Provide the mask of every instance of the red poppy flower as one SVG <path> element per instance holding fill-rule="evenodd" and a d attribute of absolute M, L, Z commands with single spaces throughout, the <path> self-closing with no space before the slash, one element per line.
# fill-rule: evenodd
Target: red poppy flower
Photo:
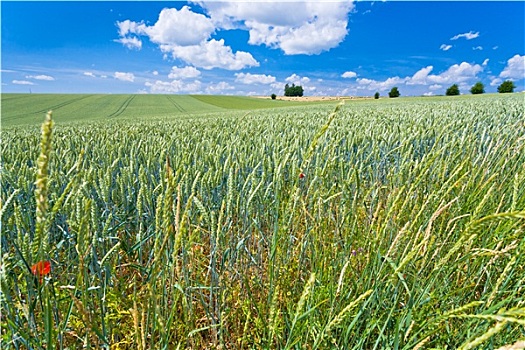
<path fill-rule="evenodd" d="M 302 179 L 306 176 L 305 175 L 304 173 L 300 173 L 299 176 L 300 179 Z"/>
<path fill-rule="evenodd" d="M 41 279 L 43 275 L 44 276 L 49 274 L 51 270 L 51 265 L 50 261 L 41 261 L 34 264 L 31 268 L 31 270 L 33 274 Z"/>

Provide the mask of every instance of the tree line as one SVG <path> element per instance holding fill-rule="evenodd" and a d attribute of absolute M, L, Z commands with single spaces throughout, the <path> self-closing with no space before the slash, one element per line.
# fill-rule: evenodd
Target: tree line
<path fill-rule="evenodd" d="M 286 84 L 284 90 L 284 96 L 295 97 L 302 97 L 304 93 L 304 90 L 302 86 L 293 84 L 292 85 Z M 497 89 L 498 93 L 513 93 L 516 86 L 512 80 L 506 80 L 499 85 Z M 472 86 L 470 90 L 471 94 L 481 94 L 485 93 L 485 88 L 483 82 L 477 82 Z M 454 84 L 448 88 L 447 88 L 445 93 L 447 96 L 451 96 L 460 95 L 460 92 L 458 84 Z M 401 95 L 398 87 L 393 87 L 387 95 L 391 98 L 395 98 Z M 380 97 L 380 93 L 376 92 L 373 97 L 377 99 Z M 272 93 L 271 98 L 276 100 L 276 95 Z"/>
<path fill-rule="evenodd" d="M 513 93 L 516 86 L 512 80 L 506 80 L 499 85 L 497 89 L 498 93 Z M 472 86 L 470 90 L 471 94 L 481 94 L 485 93 L 485 88 L 483 82 L 477 82 Z M 460 95 L 459 85 L 454 84 L 446 89 L 446 95 L 451 96 Z M 388 94 L 390 98 L 395 98 L 400 96 L 400 93 L 398 87 L 393 87 Z M 378 99 L 380 95 L 377 91 L 374 96 L 375 99 Z"/>

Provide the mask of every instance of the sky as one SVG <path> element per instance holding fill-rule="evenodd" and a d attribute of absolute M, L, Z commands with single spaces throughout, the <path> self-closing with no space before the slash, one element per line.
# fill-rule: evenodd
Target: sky
<path fill-rule="evenodd" d="M 441 95 L 453 84 L 458 84 L 462 94 L 467 94 L 474 83 L 481 81 L 487 92 L 495 92 L 502 81 L 513 80 L 519 92 L 525 90 L 525 1 L 418 1 L 288 1 L 275 2 L 217 1 L 163 2 L 143 1 L 73 1 L 39 2 L 1 1 L 1 89 L 3 93 L 127 93 L 180 94 L 283 95 L 285 84 L 302 85 L 305 95 L 336 96 L 370 96 L 377 92 L 384 96 L 396 85 L 402 96 Z"/>

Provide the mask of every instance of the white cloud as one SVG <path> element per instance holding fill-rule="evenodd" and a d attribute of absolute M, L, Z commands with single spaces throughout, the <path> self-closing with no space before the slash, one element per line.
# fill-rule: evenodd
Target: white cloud
<path fill-rule="evenodd" d="M 352 71 L 348 71 L 344 73 L 340 76 L 342 77 L 345 78 L 353 78 L 357 77 L 357 73 Z"/>
<path fill-rule="evenodd" d="M 206 89 L 206 93 L 211 94 L 219 94 L 225 91 L 230 91 L 235 89 L 235 87 L 226 82 L 223 81 L 216 84 L 211 84 L 207 85 Z"/>
<path fill-rule="evenodd" d="M 271 48 L 281 48 L 285 54 L 317 54 L 335 47 L 342 42 L 347 34 L 348 15 L 354 7 L 353 0 L 335 1 L 300 2 L 290 1 L 286 2 L 264 1 L 258 2 L 256 6 L 250 2 L 239 1 L 225 2 L 204 1 L 200 3 L 207 11 L 216 26 L 226 29 L 240 28 L 249 30 L 249 43 L 253 45 L 264 45 Z"/>
<path fill-rule="evenodd" d="M 488 58 L 484 60 L 482 64 L 483 67 L 484 65 L 484 67 L 488 65 L 489 59 Z"/>
<path fill-rule="evenodd" d="M 215 32 L 215 26 L 211 19 L 205 15 L 193 12 L 187 5 L 179 10 L 172 8 L 166 8 L 162 10 L 156 23 L 152 26 L 127 20 L 117 23 L 121 40 L 129 38 L 130 34 L 147 36 L 152 42 L 158 45 L 164 54 L 170 54 L 175 59 L 179 59 L 196 67 L 207 69 L 220 68 L 231 70 L 238 70 L 248 67 L 258 66 L 259 64 L 250 53 L 241 51 L 234 53 L 231 47 L 225 45 L 224 40 L 211 39 L 211 35 Z"/>
<path fill-rule="evenodd" d="M 173 80 L 169 82 L 157 80 L 153 83 L 149 82 L 145 82 L 145 86 L 149 88 L 151 93 L 193 93 L 200 92 L 201 86 L 201 82 L 197 80 L 193 82 L 187 83 L 182 80 Z"/>
<path fill-rule="evenodd" d="M 437 75 L 429 75 L 433 68 L 432 65 L 424 68 L 414 74 L 411 78 L 407 78 L 407 85 L 439 84 L 460 83 L 474 79 L 479 72 L 483 71 L 483 66 L 476 64 L 472 65 L 466 62 L 461 62 L 463 63 L 453 65 L 443 72 Z"/>
<path fill-rule="evenodd" d="M 525 78 L 525 55 L 521 56 L 518 53 L 507 61 L 507 64 L 503 70 L 499 75 L 500 78 L 508 78 L 513 79 L 520 80 Z"/>
<path fill-rule="evenodd" d="M 161 50 L 172 54 L 173 58 L 182 60 L 197 67 L 209 70 L 215 68 L 220 68 L 230 70 L 239 70 L 246 67 L 259 66 L 259 64 L 250 53 L 239 51 L 233 54 L 231 47 L 224 45 L 224 39 L 218 40 L 212 39 L 212 40 L 204 42 L 199 45 L 183 46 L 177 46 L 161 45 Z"/>
<path fill-rule="evenodd" d="M 426 96 L 433 96 L 434 95 L 433 92 L 427 92 L 422 95 Z"/>
<path fill-rule="evenodd" d="M 504 81 L 501 79 L 493 76 L 489 76 L 490 80 L 491 78 L 490 86 L 496 86 L 502 83 Z"/>
<path fill-rule="evenodd" d="M 450 45 L 442 44 L 440 47 L 441 50 L 446 51 L 447 51 L 452 48 L 452 45 Z"/>
<path fill-rule="evenodd" d="M 22 85 L 34 85 L 34 83 L 29 81 L 19 80 L 13 80 L 12 82 L 13 84 Z"/>
<path fill-rule="evenodd" d="M 181 68 L 175 66 L 173 67 L 172 67 L 171 71 L 168 76 L 168 78 L 173 79 L 186 79 L 195 78 L 201 75 L 200 71 L 194 67 L 190 66 L 188 66 Z"/>
<path fill-rule="evenodd" d="M 456 83 L 459 84 L 464 84 L 469 81 L 476 79 L 478 73 L 483 71 L 483 66 L 476 64 L 470 64 L 466 62 L 459 63 L 451 66 L 445 71 L 439 74 L 430 74 L 433 69 L 433 66 L 428 66 L 421 69 L 412 76 L 408 76 L 404 78 L 398 77 L 400 76 L 391 77 L 383 81 L 373 80 L 375 79 L 359 78 L 356 80 L 358 84 L 358 89 L 363 89 L 379 91 L 385 91 L 395 86 L 399 86 L 403 84 L 410 85 L 429 85 L 429 90 L 436 90 L 441 89 L 443 85 Z"/>
<path fill-rule="evenodd" d="M 114 73 L 114 78 L 123 81 L 134 82 L 135 77 L 133 73 L 117 72 Z"/>
<path fill-rule="evenodd" d="M 237 73 L 235 75 L 236 77 L 235 81 L 238 82 L 245 84 L 270 84 L 274 83 L 276 80 L 275 76 L 260 74 L 241 73 Z"/>
<path fill-rule="evenodd" d="M 500 47 L 499 46 L 495 46 L 491 49 L 496 50 Z"/>
<path fill-rule="evenodd" d="M 421 69 L 412 76 L 407 82 L 408 85 L 425 84 L 427 83 L 427 79 L 429 74 L 433 69 L 433 66 L 428 66 L 426 67 Z"/>
<path fill-rule="evenodd" d="M 310 86 L 305 86 L 304 89 L 305 92 L 313 93 L 314 92 L 318 89 L 317 88 L 316 86 L 308 85 Z"/>
<path fill-rule="evenodd" d="M 473 47 L 473 50 L 479 50 L 479 51 L 483 50 L 483 47 L 481 46 L 480 46 Z"/>
<path fill-rule="evenodd" d="M 123 37 L 119 39 L 115 39 L 114 42 L 117 42 L 122 44 L 129 49 L 135 49 L 140 50 L 142 47 L 142 41 L 136 37 Z"/>
<path fill-rule="evenodd" d="M 270 87 L 275 90 L 284 91 L 285 83 L 277 82 L 270 84 Z"/>
<path fill-rule="evenodd" d="M 384 81 L 379 81 L 371 79 L 363 78 L 358 78 L 357 81 L 361 88 L 364 88 L 370 90 L 380 91 L 384 91 L 390 89 L 395 86 L 398 86 L 405 83 L 408 78 L 401 78 L 397 76 L 389 78 Z"/>
<path fill-rule="evenodd" d="M 291 83 L 298 85 L 302 84 L 306 84 L 310 82 L 310 79 L 307 77 L 301 77 L 294 73 L 295 74 L 293 74 L 285 79 L 286 82 Z"/>
<path fill-rule="evenodd" d="M 54 77 L 46 75 L 38 75 L 34 76 L 30 75 L 31 76 L 26 76 L 26 78 L 31 79 L 39 80 L 50 81 L 54 81 L 55 79 Z"/>
<path fill-rule="evenodd" d="M 155 76 L 158 76 L 159 72 L 158 74 L 158 71 L 154 70 L 156 71 L 154 71 L 151 73 Z"/>
<path fill-rule="evenodd" d="M 456 40 L 460 38 L 464 38 L 468 40 L 471 40 L 476 38 L 479 37 L 479 32 L 475 32 L 471 31 L 470 32 L 456 35 L 449 40 Z"/>
<path fill-rule="evenodd" d="M 88 76 L 91 77 L 96 78 L 95 74 L 92 72 L 84 72 L 83 74 L 84 76 Z"/>
<path fill-rule="evenodd" d="M 138 23 L 130 21 L 131 20 L 126 20 L 121 22 L 117 22 L 116 24 L 119 29 L 119 36 L 124 37 L 130 33 L 136 33 L 137 31 Z"/>
<path fill-rule="evenodd" d="M 173 8 L 165 8 L 160 12 L 158 20 L 154 25 L 149 27 L 143 24 L 139 25 L 139 30 L 148 35 L 152 42 L 160 44 L 165 44 L 182 46 L 197 45 L 210 38 L 215 29 L 211 19 L 204 15 L 193 12 L 187 5 L 178 10 Z"/>

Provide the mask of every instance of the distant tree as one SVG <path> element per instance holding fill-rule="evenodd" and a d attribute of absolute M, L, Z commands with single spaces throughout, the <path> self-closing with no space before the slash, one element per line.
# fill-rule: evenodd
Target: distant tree
<path fill-rule="evenodd" d="M 446 91 L 446 95 L 448 96 L 452 96 L 459 95 L 460 93 L 459 88 L 457 84 L 453 84 L 453 85 L 449 87 Z"/>
<path fill-rule="evenodd" d="M 393 87 L 389 93 L 388 94 L 390 98 L 395 98 L 400 96 L 400 93 L 397 87 Z"/>
<path fill-rule="evenodd" d="M 470 90 L 471 94 L 481 94 L 485 93 L 484 86 L 484 84 L 480 82 L 478 82 L 474 84 Z"/>
<path fill-rule="evenodd" d="M 286 84 L 285 87 L 284 95 L 287 96 L 299 96 L 299 97 L 303 96 L 304 91 L 302 86 L 293 84 L 290 87 L 289 84 Z"/>
<path fill-rule="evenodd" d="M 503 82 L 498 86 L 497 91 L 500 93 L 512 93 L 514 92 L 514 88 L 516 88 L 516 85 L 511 80 L 507 80 Z"/>
<path fill-rule="evenodd" d="M 295 95 L 301 97 L 303 96 L 304 92 L 303 87 L 301 86 L 296 86 Z"/>
<path fill-rule="evenodd" d="M 271 99 L 274 100 L 276 99 L 276 94 L 272 93 L 274 94 L 271 94 Z"/>
<path fill-rule="evenodd" d="M 379 99 L 380 95 L 379 92 L 377 92 L 374 94 L 374 98 L 376 99 Z"/>

